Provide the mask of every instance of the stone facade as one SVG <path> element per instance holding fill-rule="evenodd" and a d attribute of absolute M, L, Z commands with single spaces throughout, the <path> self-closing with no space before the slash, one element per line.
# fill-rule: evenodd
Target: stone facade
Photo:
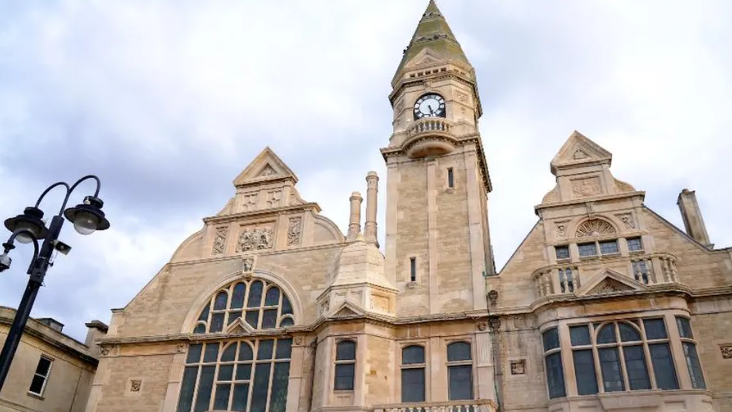
<path fill-rule="evenodd" d="M 491 183 L 478 126 L 481 109 L 475 73 L 437 6 L 430 1 L 392 82 L 393 134 L 381 152 L 387 164 L 385 242 L 383 255 L 377 240 L 377 192 L 383 185 L 372 171 L 366 175 L 364 220 L 361 215 L 364 197 L 355 191 L 350 198 L 350 218 L 346 235 L 297 193 L 295 173 L 268 147 L 234 180 L 235 194 L 217 215 L 203 219 L 203 228 L 184 242 L 169 261 L 125 308 L 114 310 L 108 335 L 98 341 L 102 353 L 86 412 L 180 412 L 224 410 L 321 412 L 326 411 L 578 411 L 732 411 L 732 340 L 725 334 L 732 319 L 732 251 L 712 247 L 693 191 L 684 191 L 679 199 L 688 234 L 676 228 L 644 205 L 644 193 L 614 178 L 610 170 L 611 153 L 577 132 L 573 133 L 550 164 L 558 183 L 534 209 L 540 220 L 498 274 L 493 261 L 487 207 Z"/>
<path fill-rule="evenodd" d="M 86 406 L 89 390 L 97 367 L 98 347 L 92 343 L 105 334 L 107 326 L 101 322 L 94 321 L 87 324 L 89 330 L 85 344 L 79 342 L 62 333 L 63 325 L 52 319 L 30 319 L 27 324 L 0 396 L 0 412 L 83 412 Z M 0 306 L 0 348 L 4 343 L 15 315 L 15 310 Z"/>

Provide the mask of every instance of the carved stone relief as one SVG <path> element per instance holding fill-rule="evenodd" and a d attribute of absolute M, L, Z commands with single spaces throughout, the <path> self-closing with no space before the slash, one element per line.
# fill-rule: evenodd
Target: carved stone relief
<path fill-rule="evenodd" d="M 258 195 L 258 193 L 251 193 L 243 196 L 242 210 L 243 212 L 252 211 L 257 209 Z"/>
<path fill-rule="evenodd" d="M 522 360 L 516 360 L 510 361 L 510 366 L 511 374 L 514 375 L 524 375 L 526 372 L 526 363 L 525 359 L 520 359 Z"/>
<path fill-rule="evenodd" d="M 371 302 L 371 306 L 372 310 L 382 311 L 385 312 L 389 312 L 389 300 L 387 297 L 378 295 L 372 295 Z"/>
<path fill-rule="evenodd" d="M 237 252 L 250 251 L 269 249 L 273 248 L 273 230 L 269 227 L 265 227 L 263 228 L 247 228 L 243 230 L 239 238 L 237 246 Z"/>
<path fill-rule="evenodd" d="M 212 249 L 212 255 L 216 255 L 223 254 L 225 251 L 226 241 L 229 229 L 228 226 L 221 226 L 216 228 L 216 233 Z"/>
<path fill-rule="evenodd" d="M 574 197 L 581 197 L 592 196 L 601 194 L 601 190 L 600 181 L 599 177 L 589 177 L 591 178 L 577 179 L 571 181 L 572 192 Z"/>
<path fill-rule="evenodd" d="M 573 157 L 573 159 L 578 160 L 584 159 L 588 157 L 589 157 L 586 152 L 585 153 L 582 149 L 578 149 L 574 152 Z"/>
<path fill-rule="evenodd" d="M 468 101 L 468 94 L 464 93 L 460 91 L 456 91 L 456 98 L 462 103 L 467 103 Z"/>
<path fill-rule="evenodd" d="M 577 229 L 576 233 L 576 237 L 583 237 L 598 236 L 608 234 L 612 234 L 617 233 L 615 229 L 611 224 L 604 220 L 600 219 L 591 219 L 582 223 Z"/>
<path fill-rule="evenodd" d="M 631 213 L 625 213 L 621 214 L 617 214 L 616 217 L 623 222 L 624 227 L 627 229 L 635 229 L 636 227 L 633 217 Z"/>
<path fill-rule="evenodd" d="M 301 241 L 302 225 L 302 217 L 289 217 L 288 232 L 288 246 L 294 246 L 299 245 Z"/>
<path fill-rule="evenodd" d="M 280 190 L 275 190 L 271 191 L 267 191 L 267 207 L 272 208 L 279 207 L 281 204 L 282 195 L 282 191 Z"/>
<path fill-rule="evenodd" d="M 404 99 L 402 98 L 396 103 L 395 107 L 395 111 L 397 112 L 401 112 L 404 108 Z"/>
<path fill-rule="evenodd" d="M 129 391 L 134 393 L 136 392 L 140 392 L 141 390 L 142 384 L 142 380 L 131 380 L 130 382 L 130 386 Z"/>
<path fill-rule="evenodd" d="M 246 256 L 242 258 L 242 272 L 247 273 L 251 273 L 254 269 L 254 260 L 255 262 L 254 256 Z"/>
<path fill-rule="evenodd" d="M 566 232 L 568 221 L 563 221 L 559 222 L 555 222 L 555 238 L 559 239 L 566 238 L 567 235 Z"/>
<path fill-rule="evenodd" d="M 721 354 L 723 359 L 732 359 L 732 344 L 728 344 L 730 345 L 720 345 Z"/>
<path fill-rule="evenodd" d="M 330 309 L 329 301 L 325 300 L 326 301 L 321 302 L 320 307 L 320 314 L 322 315 L 327 313 Z"/>
<path fill-rule="evenodd" d="M 588 293 L 588 295 L 601 295 L 614 293 L 619 292 L 627 291 L 631 290 L 631 288 L 619 282 L 612 279 L 605 279 Z"/>
<path fill-rule="evenodd" d="M 270 176 L 276 174 L 276 171 L 268 164 L 267 164 L 257 177 L 265 177 Z"/>

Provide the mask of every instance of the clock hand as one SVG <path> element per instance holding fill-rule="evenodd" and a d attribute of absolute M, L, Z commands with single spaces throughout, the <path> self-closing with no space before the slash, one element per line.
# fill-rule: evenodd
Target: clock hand
<path fill-rule="evenodd" d="M 434 111 L 431 106 L 432 105 L 428 105 L 429 111 L 430 109 L 430 114 L 434 115 Z"/>

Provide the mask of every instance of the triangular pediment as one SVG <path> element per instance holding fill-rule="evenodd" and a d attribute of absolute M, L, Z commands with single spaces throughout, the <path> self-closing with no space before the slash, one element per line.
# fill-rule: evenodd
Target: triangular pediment
<path fill-rule="evenodd" d="M 233 322 L 226 327 L 225 333 L 230 334 L 242 335 L 246 335 L 250 334 L 254 332 L 254 328 L 243 320 L 242 318 L 238 318 Z"/>
<path fill-rule="evenodd" d="M 587 282 L 575 293 L 579 296 L 585 296 L 602 295 L 626 292 L 639 291 L 645 289 L 645 286 L 631 278 L 617 271 L 609 269 L 603 269 L 588 282 Z"/>
<path fill-rule="evenodd" d="M 332 315 L 328 316 L 331 318 L 346 318 L 361 317 L 365 313 L 361 309 L 349 302 L 344 302 L 338 309 L 334 311 Z"/>
<path fill-rule="evenodd" d="M 567 140 L 553 159 L 551 163 L 551 169 L 552 173 L 556 174 L 558 169 L 564 169 L 583 165 L 589 163 L 610 163 L 612 159 L 612 154 L 585 136 L 575 130 Z"/>
<path fill-rule="evenodd" d="M 290 168 L 267 146 L 237 177 L 234 181 L 234 185 L 238 187 L 250 184 L 254 184 L 269 180 L 290 179 L 297 183 L 297 178 Z"/>
<path fill-rule="evenodd" d="M 445 62 L 445 60 L 435 52 L 428 48 L 424 49 L 416 56 L 406 64 L 406 68 L 410 69 L 429 66 Z"/>

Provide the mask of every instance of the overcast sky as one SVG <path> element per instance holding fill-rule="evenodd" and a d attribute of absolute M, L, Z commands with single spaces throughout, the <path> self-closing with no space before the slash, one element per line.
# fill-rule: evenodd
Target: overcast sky
<path fill-rule="evenodd" d="M 13 216 L 32 203 L 48 184 L 96 173 L 103 181 L 101 195 L 113 229 L 82 238 L 68 224 L 61 237 L 74 248 L 68 256 L 59 256 L 40 293 L 32 317 L 51 316 L 66 324 L 66 332 L 83 341 L 86 321 L 97 318 L 108 323 L 111 308 L 122 307 L 159 271 L 182 241 L 202 226 L 201 218 L 216 214 L 233 194 L 232 180 L 267 144 L 297 173 L 302 197 L 320 204 L 324 213 L 347 231 L 349 193 L 365 189 L 365 174 L 373 169 L 385 178 L 385 167 L 378 149 L 387 145 L 391 130 L 390 81 L 426 4 L 427 0 L 334 0 L 98 1 L 4 1 L 0 8 L 0 218 Z M 477 72 L 484 113 L 480 124 L 494 188 L 489 205 L 495 254 L 500 268 L 536 221 L 533 208 L 555 184 L 548 163 L 575 128 L 613 153 L 614 176 L 647 191 L 646 204 L 681 227 L 676 198 L 681 188 L 695 189 L 713 242 L 719 247 L 732 246 L 732 189 L 729 183 L 732 170 L 732 29 L 729 25 L 732 3 L 726 0 L 566 1 L 440 0 L 439 5 Z M 28 247 L 13 250 L 14 267 L 0 275 L 0 305 L 16 307 L 27 279 Z M 59 206 L 56 191 L 41 206 L 49 214 Z M 73 204 L 94 189 L 90 182 L 74 193 Z M 383 240 L 384 182 L 382 178 L 379 235 Z"/>

